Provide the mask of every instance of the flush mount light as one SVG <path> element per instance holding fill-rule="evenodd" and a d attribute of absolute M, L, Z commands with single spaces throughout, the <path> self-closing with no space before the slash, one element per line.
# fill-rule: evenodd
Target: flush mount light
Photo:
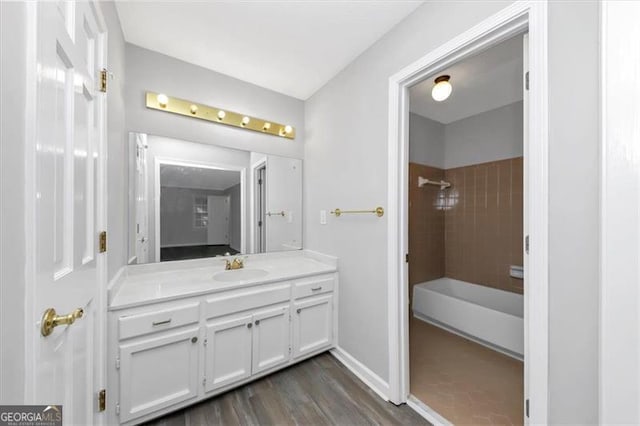
<path fill-rule="evenodd" d="M 440 102 L 446 100 L 450 95 L 452 91 L 452 87 L 449 81 L 451 76 L 447 75 L 443 75 L 435 78 L 435 84 L 432 89 L 432 97 L 435 101 Z"/>
<path fill-rule="evenodd" d="M 164 108 L 165 107 L 166 107 L 168 103 L 168 99 L 167 95 L 163 94 L 158 94 L 157 97 L 157 101 L 160 106 Z"/>

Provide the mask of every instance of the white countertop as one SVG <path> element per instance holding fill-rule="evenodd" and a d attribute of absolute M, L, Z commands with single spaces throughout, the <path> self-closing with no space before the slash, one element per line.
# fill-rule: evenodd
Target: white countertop
<path fill-rule="evenodd" d="M 306 250 L 239 256 L 222 257 L 126 266 L 113 281 L 109 290 L 109 310 L 116 310 L 194 296 L 261 284 L 298 278 L 337 271 L 337 258 Z M 259 269 L 268 272 L 265 276 L 259 278 L 227 282 L 221 282 L 214 279 L 214 275 L 225 270 L 224 259 L 232 259 L 236 257 L 245 257 L 245 269 Z"/>

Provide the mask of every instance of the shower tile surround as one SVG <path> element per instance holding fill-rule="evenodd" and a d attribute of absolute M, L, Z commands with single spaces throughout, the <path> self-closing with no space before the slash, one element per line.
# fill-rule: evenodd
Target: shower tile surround
<path fill-rule="evenodd" d="M 464 281 L 522 294 L 524 281 L 509 277 L 509 265 L 523 265 L 523 157 L 517 157 L 444 170 L 439 168 L 413 163 L 409 164 L 409 222 L 410 236 L 409 241 L 410 265 L 409 271 L 410 295 L 414 284 L 445 276 Z M 441 191 L 437 186 L 417 187 L 418 175 L 437 180 L 442 178 L 452 184 L 450 188 Z"/>

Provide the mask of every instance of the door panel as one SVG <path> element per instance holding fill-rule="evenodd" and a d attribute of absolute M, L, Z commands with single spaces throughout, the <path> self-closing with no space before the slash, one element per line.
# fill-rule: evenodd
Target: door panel
<path fill-rule="evenodd" d="M 205 390 L 207 392 L 248 377 L 251 375 L 252 317 L 250 315 L 220 321 L 207 325 L 206 337 L 205 374 L 206 379 Z"/>
<path fill-rule="evenodd" d="M 299 357 L 331 345 L 333 340 L 332 321 L 333 317 L 332 306 L 332 296 L 323 296 L 296 303 L 294 305 L 295 313 L 293 313 L 293 357 Z"/>
<path fill-rule="evenodd" d="M 64 422 L 71 424 L 94 424 L 94 343 L 97 302 L 95 298 L 104 280 L 104 257 L 98 258 L 97 237 L 100 227 L 104 183 L 98 172 L 105 162 L 102 154 L 104 111 L 104 95 L 97 90 L 99 70 L 105 63 L 101 54 L 106 35 L 98 26 L 94 8 L 90 2 L 39 2 L 32 11 L 37 29 L 37 84 L 35 92 L 34 145 L 28 147 L 27 158 L 33 158 L 33 186 L 27 187 L 27 197 L 34 199 L 33 210 L 26 213 L 34 248 L 27 267 L 34 272 L 30 311 L 33 315 L 34 327 L 29 328 L 31 335 L 33 380 L 28 382 L 28 393 L 35 404 L 64 404 Z M 65 315 L 77 308 L 84 309 L 84 316 L 71 325 L 57 327 L 47 338 L 40 335 L 41 318 L 47 308 L 54 308 L 58 315 Z"/>
<path fill-rule="evenodd" d="M 120 398 L 121 408 L 120 421 L 124 422 L 197 396 L 198 366 L 199 345 L 197 344 L 198 328 L 193 328 L 185 331 L 159 337 L 152 337 L 129 344 L 121 345 L 120 349 L 121 369 Z"/>
<path fill-rule="evenodd" d="M 289 311 L 289 307 L 281 307 L 260 312 L 253 315 L 254 326 L 253 335 L 253 358 L 252 373 L 255 374 L 279 365 L 287 363 L 290 358 L 290 339 L 291 335 L 290 330 Z"/>

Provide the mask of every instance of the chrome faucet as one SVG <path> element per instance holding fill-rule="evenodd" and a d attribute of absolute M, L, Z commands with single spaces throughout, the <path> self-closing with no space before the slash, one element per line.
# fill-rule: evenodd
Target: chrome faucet
<path fill-rule="evenodd" d="M 242 269 L 244 266 L 244 260 L 245 259 L 236 257 L 232 260 L 234 261 L 229 261 L 229 259 L 225 259 L 226 264 L 225 265 L 225 270 L 233 270 Z"/>

